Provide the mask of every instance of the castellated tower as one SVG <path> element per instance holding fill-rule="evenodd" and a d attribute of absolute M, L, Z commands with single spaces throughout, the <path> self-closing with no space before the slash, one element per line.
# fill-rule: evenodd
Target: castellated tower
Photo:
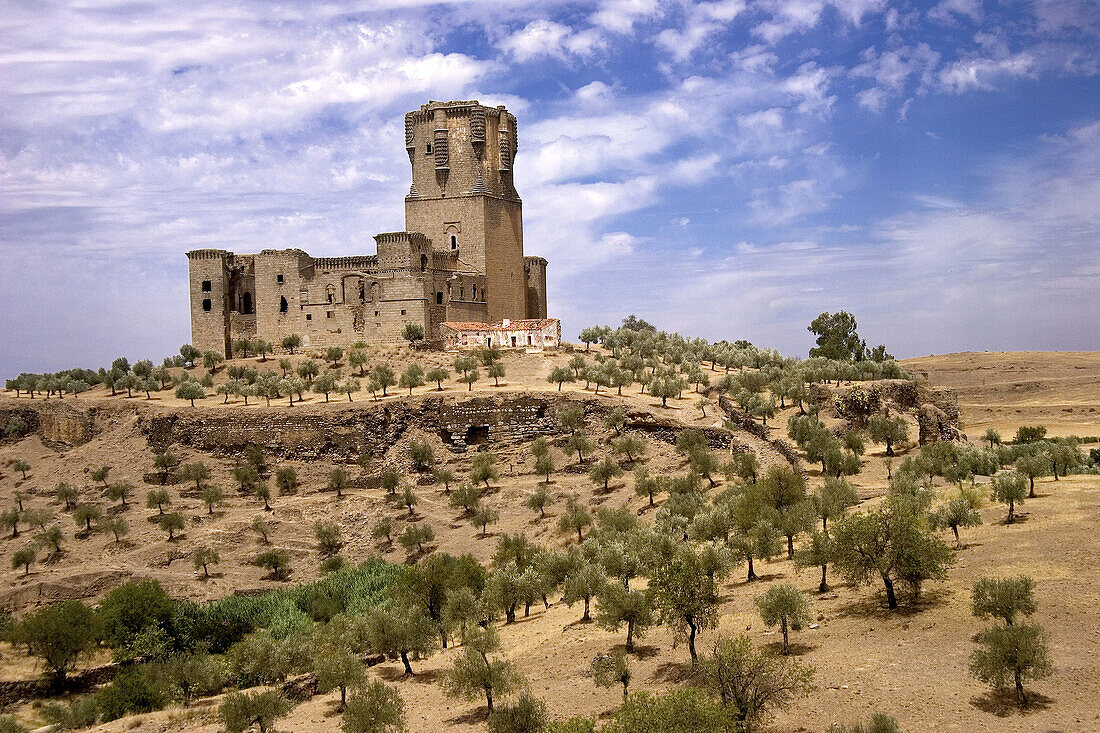
<path fill-rule="evenodd" d="M 277 346 L 287 335 L 300 335 L 303 346 L 404 343 L 403 330 L 408 323 L 420 325 L 427 339 L 455 336 L 463 346 L 492 343 L 518 348 L 556 344 L 561 324 L 546 317 L 546 259 L 523 254 L 521 201 L 513 185 L 512 167 L 517 149 L 516 120 L 505 108 L 482 106 L 475 101 L 430 102 L 405 116 L 405 143 L 411 164 L 412 184 L 405 201 L 406 231 L 375 235 L 376 254 L 338 257 L 314 257 L 297 248 L 240 254 L 218 249 L 189 251 L 192 344 L 201 350 L 215 350 L 231 357 L 236 341 L 259 338 Z M 479 328 L 482 324 L 503 326 L 508 330 Z"/>
<path fill-rule="evenodd" d="M 490 108 L 473 101 L 431 102 L 405 115 L 405 141 L 412 168 L 412 185 L 405 201 L 406 229 L 426 234 L 437 251 L 457 253 L 460 265 L 486 274 L 487 319 L 492 323 L 507 318 L 539 317 L 528 312 L 522 228 L 522 204 L 512 180 L 512 165 L 518 148 L 516 118 L 503 107 Z"/>

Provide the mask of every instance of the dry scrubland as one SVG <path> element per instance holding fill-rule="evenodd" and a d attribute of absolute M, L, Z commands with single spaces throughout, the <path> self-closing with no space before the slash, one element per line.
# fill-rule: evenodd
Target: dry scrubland
<path fill-rule="evenodd" d="M 772 584 L 790 581 L 812 597 L 817 622 L 792 636 L 797 658 L 816 668 L 817 692 L 796 701 L 768 724 L 773 731 L 822 731 L 830 722 L 865 719 L 876 709 L 897 715 L 903 731 L 1100 731 L 1100 579 L 1095 528 L 1100 517 L 1100 479 L 1091 475 L 1038 481 L 1038 496 L 1019 508 L 1024 521 L 1005 526 L 1002 505 L 984 506 L 981 527 L 962 530 L 965 543 L 944 583 L 929 583 L 921 605 L 887 612 L 876 587 L 839 586 L 818 594 L 819 569 L 797 570 L 784 558 L 757 563 L 758 581 L 746 584 L 743 565 L 721 583 L 720 632 L 747 633 L 758 645 L 776 644 L 779 635 L 762 624 L 753 600 Z M 214 471 L 210 482 L 226 488 L 227 503 L 210 516 L 200 500 L 171 485 L 172 508 L 189 518 L 182 536 L 171 542 L 153 521 L 157 511 L 144 507 L 145 475 L 154 472 L 152 451 L 133 417 L 84 445 L 62 451 L 33 435 L 0 447 L 0 503 L 9 507 L 17 490 L 28 494 L 27 506 L 61 512 L 49 495 L 57 481 L 68 481 L 105 508 L 111 506 L 84 471 L 110 464 L 110 481 L 129 480 L 138 488 L 125 515 L 131 531 L 121 544 L 100 533 L 77 539 L 71 517 L 61 517 L 66 536 L 63 556 L 54 565 L 33 564 L 29 577 L 8 568 L 7 558 L 25 539 L 0 538 L 4 596 L 24 610 L 54 589 L 86 584 L 90 601 L 107 591 L 105 570 L 158 579 L 173 596 L 205 600 L 237 591 L 284 586 L 247 562 L 263 547 L 249 525 L 259 515 L 271 525 L 271 543 L 292 554 L 292 583 L 320 576 L 312 524 L 321 518 L 340 524 L 346 544 L 342 554 L 354 563 L 377 555 L 398 563 L 408 560 L 404 550 L 372 540 L 369 530 L 382 515 L 393 517 L 399 531 L 409 512 L 386 501 L 380 489 L 353 489 L 340 501 L 324 489 L 331 461 L 291 462 L 303 483 L 295 495 L 273 496 L 269 513 L 253 498 L 237 495 L 230 473 L 233 463 L 177 447 L 181 461 L 202 460 Z M 1100 354 L 966 354 L 910 360 L 902 366 L 959 391 L 964 432 L 976 441 L 986 426 L 996 427 L 1008 438 L 1019 424 L 1046 424 L 1057 434 L 1099 435 Z M 435 529 L 434 549 L 489 560 L 499 534 L 525 532 L 535 543 L 560 548 L 576 540 L 556 530 L 563 497 L 574 492 L 588 506 L 627 506 L 649 522 L 655 513 L 634 493 L 631 475 L 613 481 L 608 492 L 593 487 L 585 472 L 557 471 L 549 488 L 559 500 L 542 520 L 522 503 L 538 483 L 527 443 L 492 446 L 501 475 L 485 502 L 501 514 L 485 536 L 448 504 L 440 486 L 416 485 L 415 521 L 428 521 Z M 979 577 L 1027 573 L 1037 579 L 1038 621 L 1048 629 L 1056 674 L 1030 686 L 1037 703 L 1023 712 L 970 676 L 966 667 L 974 633 L 984 625 L 969 614 L 970 588 Z M 624 635 L 579 622 L 581 605 L 568 606 L 556 600 L 547 611 L 536 603 L 528 617 L 500 628 L 503 652 L 523 670 L 532 693 L 547 702 L 553 717 L 610 712 L 621 702 L 618 690 L 597 688 L 585 673 L 592 656 L 622 645 Z M 461 650 L 450 649 L 415 663 L 416 677 L 402 678 L 400 661 L 373 666 L 369 674 L 397 686 L 406 704 L 409 731 L 484 730 L 483 705 L 445 697 L 436 681 Z M 631 689 L 657 691 L 686 682 L 690 669 L 685 648 L 662 626 L 640 640 Z M 506 376 L 498 388 L 483 375 L 472 394 L 557 390 L 544 377 L 569 354 L 506 355 Z M 178 708 L 114 721 L 95 730 L 218 730 L 212 700 L 185 712 Z M 721 424 L 712 407 L 704 418 L 690 393 L 665 407 L 635 386 L 602 399 L 702 428 Z M 338 731 L 337 692 L 298 705 L 277 727 L 285 731 Z M 435 434 L 406 435 L 368 470 L 399 461 L 410 438 L 429 440 L 437 458 L 464 477 L 474 453 L 453 454 Z M 870 444 L 861 473 L 852 479 L 868 506 L 876 503 L 886 484 L 883 447 Z M 167 393 L 115 398 L 101 387 L 65 400 L 152 403 L 152 409 L 193 409 Z M 646 463 L 652 473 L 685 471 L 685 460 L 669 445 L 650 439 Z M 222 558 L 208 581 L 192 570 L 189 554 L 200 543 L 218 548 Z M 0 677 L 27 678 L 38 672 L 24 654 L 0 649 Z M 308 395 L 305 404 L 271 409 L 346 410 L 371 399 L 365 392 L 349 407 L 346 398 Z M 450 358 L 396 351 L 375 354 L 372 363 L 384 359 L 397 371 L 413 357 L 427 367 Z M 767 444 L 738 429 L 734 434 L 766 464 L 782 461 Z M 265 406 L 224 405 L 212 395 L 197 410 L 267 410 Z M 784 437 L 789 408 L 769 421 L 773 437 Z M 553 455 L 559 468 L 577 463 L 556 441 Z M 32 464 L 25 481 L 9 464 L 18 457 Z M 821 482 L 819 465 L 805 464 L 811 490 Z M 590 420 L 590 434 L 603 444 L 612 433 Z M 449 382 L 443 395 L 467 396 L 466 386 Z M 698 641 L 702 652 L 717 632 L 705 631 Z M 414 399 L 436 393 L 433 386 L 414 389 Z M 564 391 L 584 392 L 582 382 L 564 386 Z M 30 719 L 30 705 L 13 711 Z M 941 496 L 952 488 L 937 482 Z M 84 665 L 107 661 L 104 654 Z"/>

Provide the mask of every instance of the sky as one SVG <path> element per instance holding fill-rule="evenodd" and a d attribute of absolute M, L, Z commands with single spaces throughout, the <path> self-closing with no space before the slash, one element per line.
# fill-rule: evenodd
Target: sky
<path fill-rule="evenodd" d="M 694 337 L 742 339 L 804 357 L 814 338 L 805 327 L 821 311 L 850 310 L 869 344 L 883 343 L 898 357 L 969 350 L 1100 349 L 1100 5 L 1093 0 L 592 0 L 576 2 L 368 0 L 276 3 L 256 0 L 191 0 L 187 2 L 0 0 L 0 374 L 108 364 L 116 355 L 159 360 L 189 339 L 186 251 L 204 247 L 249 252 L 295 246 L 319 257 L 374 253 L 373 233 L 401 229 L 410 168 L 403 143 L 403 114 L 429 100 L 471 99 L 507 106 L 519 119 L 515 182 L 524 203 L 525 252 L 548 258 L 549 315 L 561 318 L 567 339 L 592 323 L 617 323 L 630 313 Z"/>

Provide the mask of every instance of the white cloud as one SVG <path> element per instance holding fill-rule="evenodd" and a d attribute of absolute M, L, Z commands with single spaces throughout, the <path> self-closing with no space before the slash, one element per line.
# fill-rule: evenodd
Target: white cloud
<path fill-rule="evenodd" d="M 704 2 L 693 6 L 689 12 L 682 29 L 666 28 L 657 35 L 656 43 L 679 61 L 687 60 L 715 34 L 721 31 L 746 9 L 745 0 L 718 0 L 714 2 Z"/>
<path fill-rule="evenodd" d="M 999 82 L 1006 79 L 1031 76 L 1036 62 L 1030 53 L 1021 53 L 1001 58 L 990 58 L 978 57 L 959 60 L 944 67 L 939 74 L 939 82 L 948 91 L 958 94 L 973 90 L 993 90 Z"/>
<path fill-rule="evenodd" d="M 861 106 L 875 112 L 881 112 L 889 99 L 901 94 L 906 88 L 911 78 L 917 78 L 917 93 L 923 93 L 933 82 L 933 73 L 939 64 L 940 54 L 923 42 L 914 46 L 904 46 L 879 52 L 873 46 L 860 53 L 861 63 L 850 69 L 849 74 L 856 78 L 869 78 L 875 82 L 875 86 L 859 91 L 857 98 Z"/>
<path fill-rule="evenodd" d="M 521 63 L 542 57 L 551 57 L 562 59 L 572 56 L 587 56 L 604 45 L 599 33 L 592 29 L 577 31 L 566 25 L 545 19 L 538 19 L 530 22 L 523 28 L 511 34 L 500 42 L 500 47 L 516 61 Z"/>
<path fill-rule="evenodd" d="M 982 0 L 941 0 L 938 4 L 928 11 L 928 18 L 942 22 L 952 23 L 962 16 L 976 22 L 982 18 Z"/>
<path fill-rule="evenodd" d="M 627 34 L 633 31 L 635 23 L 661 16 L 662 10 L 658 0 L 602 0 L 598 10 L 591 15 L 590 21 L 595 25 L 616 33 Z"/>
<path fill-rule="evenodd" d="M 867 14 L 880 11 L 885 5 L 885 0 L 762 0 L 757 6 L 768 14 L 768 19 L 759 23 L 753 27 L 752 32 L 769 44 L 774 44 L 792 34 L 805 32 L 817 26 L 826 8 L 832 7 L 845 21 L 853 25 L 859 25 Z"/>

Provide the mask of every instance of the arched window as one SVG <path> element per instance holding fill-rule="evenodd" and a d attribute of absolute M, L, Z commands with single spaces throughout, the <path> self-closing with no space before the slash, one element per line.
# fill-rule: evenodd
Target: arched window
<path fill-rule="evenodd" d="M 365 302 L 365 286 L 363 281 L 359 279 L 358 284 L 358 293 L 360 303 Z"/>
<path fill-rule="evenodd" d="M 288 310 L 288 303 L 285 297 L 280 297 L 280 301 L 279 310 L 280 313 L 286 313 Z"/>
<path fill-rule="evenodd" d="M 252 297 L 250 293 L 246 292 L 242 294 L 241 312 L 244 314 L 252 314 L 253 310 Z"/>
<path fill-rule="evenodd" d="M 380 300 L 380 287 L 379 283 L 375 282 L 371 284 L 371 301 L 376 302 Z"/>
<path fill-rule="evenodd" d="M 458 249 L 457 237 L 453 233 L 450 237 L 450 245 L 452 250 Z"/>
<path fill-rule="evenodd" d="M 428 258 L 426 254 L 421 254 L 421 271 L 424 272 L 427 270 L 428 262 Z"/>

